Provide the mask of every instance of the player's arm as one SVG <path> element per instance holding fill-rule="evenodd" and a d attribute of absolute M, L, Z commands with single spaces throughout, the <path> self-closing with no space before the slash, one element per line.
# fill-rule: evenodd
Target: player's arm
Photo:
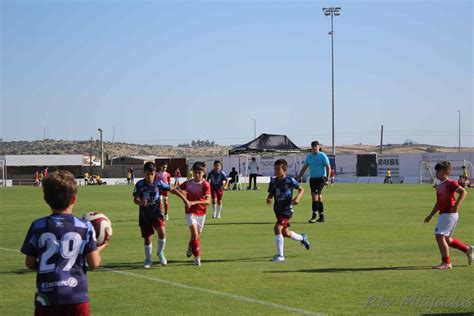
<path fill-rule="evenodd" d="M 210 200 L 210 196 L 206 195 L 205 198 L 205 200 L 187 201 L 189 202 L 190 206 L 195 205 L 209 205 L 211 203 Z"/>
<path fill-rule="evenodd" d="M 269 205 L 272 203 L 273 195 L 272 193 L 269 193 L 266 200 L 266 203 Z"/>
<path fill-rule="evenodd" d="M 88 267 L 91 269 L 95 269 L 99 267 L 101 262 L 100 252 L 104 249 L 109 246 L 108 242 L 103 242 L 105 243 L 100 246 L 98 246 L 96 250 L 93 251 L 88 253 L 86 256 L 87 264 L 88 262 Z"/>
<path fill-rule="evenodd" d="M 432 210 L 429 215 L 425 218 L 424 222 L 427 223 L 431 220 L 432 217 L 436 214 L 438 210 L 438 206 L 437 201 L 434 205 Z"/>
<path fill-rule="evenodd" d="M 329 179 L 331 172 L 331 168 L 330 164 L 327 164 L 326 167 L 326 176 L 327 174 L 326 179 L 326 183 L 328 178 Z"/>
<path fill-rule="evenodd" d="M 453 207 L 452 208 L 453 211 L 457 211 L 457 210 L 461 205 L 467 194 L 467 191 L 462 187 L 458 187 L 456 191 L 454 191 L 458 193 L 458 197 Z"/>
<path fill-rule="evenodd" d="M 25 260 L 25 265 L 28 269 L 33 270 L 37 270 L 38 265 L 38 261 L 37 258 L 32 256 L 26 255 Z"/>
<path fill-rule="evenodd" d="M 302 185 L 299 185 L 297 189 L 298 192 L 296 196 L 293 200 L 294 201 L 292 201 L 294 205 L 300 204 L 299 203 L 299 202 L 304 192 L 304 189 Z"/>
<path fill-rule="evenodd" d="M 307 163 L 306 165 L 305 163 L 302 168 L 296 178 L 298 180 L 300 180 L 306 171 L 308 167 Z"/>

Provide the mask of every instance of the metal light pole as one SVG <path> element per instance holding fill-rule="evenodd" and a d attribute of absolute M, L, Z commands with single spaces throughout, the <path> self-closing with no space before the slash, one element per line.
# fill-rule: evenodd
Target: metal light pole
<path fill-rule="evenodd" d="M 461 152 L 461 111 L 459 110 L 457 110 L 458 114 L 458 151 Z"/>
<path fill-rule="evenodd" d="M 256 119 L 253 118 L 254 124 L 254 140 L 256 137 Z"/>
<path fill-rule="evenodd" d="M 112 150 L 111 161 L 111 165 L 113 165 L 113 161 L 115 150 L 114 145 L 115 147 L 114 143 L 115 131 L 115 126 L 113 126 L 112 144 Z"/>
<path fill-rule="evenodd" d="M 332 153 L 334 156 L 336 152 L 335 149 L 335 119 L 334 96 L 334 45 L 333 36 L 334 38 L 333 17 L 335 16 L 339 16 L 341 8 L 339 7 L 329 7 L 327 8 L 322 8 L 323 12 L 325 16 L 330 16 L 331 18 L 331 31 L 327 34 L 331 35 L 331 51 L 332 73 Z"/>
<path fill-rule="evenodd" d="M 92 167 L 93 161 L 92 163 L 93 155 L 92 157 L 93 143 L 93 139 L 91 136 L 90 143 L 90 152 L 89 156 L 90 160 L 89 167 L 89 173 L 91 177 L 93 173 L 92 171 L 93 171 Z"/>
<path fill-rule="evenodd" d="M 104 159 L 103 142 L 103 130 L 100 128 L 98 128 L 98 130 L 100 134 L 100 155 L 101 159 L 100 166 L 101 164 L 101 169 L 104 169 L 104 165 L 103 161 Z"/>

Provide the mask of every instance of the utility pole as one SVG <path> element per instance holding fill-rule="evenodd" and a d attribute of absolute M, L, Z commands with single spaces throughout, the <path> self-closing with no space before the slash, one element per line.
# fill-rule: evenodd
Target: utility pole
<path fill-rule="evenodd" d="M 90 168 L 89 173 L 91 177 L 93 173 L 92 165 L 93 161 L 92 163 L 93 155 L 92 157 L 93 143 L 93 139 L 91 136 L 90 143 L 90 152 L 89 156 L 90 160 L 89 166 Z"/>
<path fill-rule="evenodd" d="M 100 134 L 100 155 L 101 159 L 100 164 L 102 171 L 104 168 L 104 159 L 103 142 L 103 130 L 100 128 L 98 128 L 98 130 Z"/>
<path fill-rule="evenodd" d="M 381 133 L 380 148 L 380 154 L 382 154 L 383 142 L 383 125 L 381 125 Z"/>

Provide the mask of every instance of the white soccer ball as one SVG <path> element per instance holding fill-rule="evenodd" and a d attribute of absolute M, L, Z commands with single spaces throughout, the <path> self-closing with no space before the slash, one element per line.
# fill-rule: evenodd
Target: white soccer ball
<path fill-rule="evenodd" d="M 90 221 L 95 231 L 95 234 L 97 246 L 101 246 L 105 242 L 110 240 L 112 235 L 112 224 L 108 217 L 104 214 L 100 212 L 89 212 L 84 214 L 82 218 L 86 220 Z"/>

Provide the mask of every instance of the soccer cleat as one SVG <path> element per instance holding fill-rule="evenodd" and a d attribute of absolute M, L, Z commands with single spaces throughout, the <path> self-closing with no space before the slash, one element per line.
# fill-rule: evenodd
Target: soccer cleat
<path fill-rule="evenodd" d="M 160 263 L 162 266 L 166 266 L 167 264 L 167 260 L 165 256 L 163 255 L 165 254 L 160 254 L 162 255 L 158 255 Z"/>
<path fill-rule="evenodd" d="M 303 244 L 304 246 L 308 251 L 310 249 L 310 245 L 307 234 L 306 233 L 302 233 L 303 240 L 301 242 L 302 246 Z"/>
<path fill-rule="evenodd" d="M 187 257 L 191 257 L 193 253 L 192 254 L 192 250 L 191 247 L 188 247 L 186 254 Z"/>
<path fill-rule="evenodd" d="M 152 260 L 145 259 L 144 264 L 144 268 L 150 269 L 148 268 L 150 268 L 152 264 Z"/>
<path fill-rule="evenodd" d="M 168 221 L 169 219 L 169 217 L 167 213 L 165 216 L 165 220 Z"/>
<path fill-rule="evenodd" d="M 280 262 L 285 260 L 285 257 L 280 255 L 275 255 L 271 260 L 271 261 L 276 262 Z"/>
<path fill-rule="evenodd" d="M 219 220 L 221 218 L 220 214 L 218 214 L 217 217 Z"/>
<path fill-rule="evenodd" d="M 452 264 L 450 263 L 442 263 L 437 266 L 433 267 L 433 269 L 437 269 L 441 270 L 448 269 L 452 269 Z"/>
<path fill-rule="evenodd" d="M 212 218 L 216 218 L 216 213 L 214 211 L 212 214 Z"/>
<path fill-rule="evenodd" d="M 194 264 L 198 266 L 201 266 L 201 258 L 199 257 L 195 257 L 194 260 Z"/>
<path fill-rule="evenodd" d="M 468 260 L 468 265 L 471 265 L 473 260 L 473 246 L 471 245 L 469 245 L 467 250 L 466 253 Z"/>
<path fill-rule="evenodd" d="M 309 221 L 308 219 L 308 223 L 316 223 L 316 217 L 312 217 Z"/>
<path fill-rule="evenodd" d="M 324 215 L 320 214 L 319 219 L 315 222 L 325 222 L 324 217 Z"/>

